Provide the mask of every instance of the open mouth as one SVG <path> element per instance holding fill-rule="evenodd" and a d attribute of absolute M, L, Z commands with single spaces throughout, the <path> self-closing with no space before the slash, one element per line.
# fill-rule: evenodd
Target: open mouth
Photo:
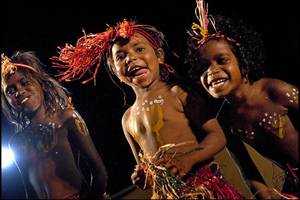
<path fill-rule="evenodd" d="M 28 101 L 29 98 L 27 97 L 25 97 L 21 102 L 20 104 L 22 105 L 23 104 Z"/>
<path fill-rule="evenodd" d="M 219 87 L 223 85 L 224 85 L 224 84 L 227 80 L 227 78 L 218 78 L 213 80 L 207 85 L 210 87 L 214 88 Z"/>
<path fill-rule="evenodd" d="M 131 77 L 135 77 L 145 74 L 147 72 L 147 68 L 145 67 L 138 66 L 134 66 L 129 68 L 128 67 L 127 76 Z"/>

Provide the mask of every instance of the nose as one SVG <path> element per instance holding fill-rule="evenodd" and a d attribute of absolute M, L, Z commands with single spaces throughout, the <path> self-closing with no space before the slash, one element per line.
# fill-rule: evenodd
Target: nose
<path fill-rule="evenodd" d="M 16 96 L 16 98 L 18 98 L 24 94 L 25 93 L 25 89 L 23 87 L 19 87 L 18 89 L 17 87 L 17 90 L 15 94 Z"/>
<path fill-rule="evenodd" d="M 207 76 L 211 76 L 215 74 L 219 73 L 220 69 L 220 67 L 218 65 L 214 64 L 212 64 L 212 66 L 211 64 L 207 70 Z"/>
<path fill-rule="evenodd" d="M 134 53 L 128 53 L 125 59 L 125 62 L 127 65 L 131 63 L 131 62 L 136 60 L 136 55 L 135 57 Z"/>

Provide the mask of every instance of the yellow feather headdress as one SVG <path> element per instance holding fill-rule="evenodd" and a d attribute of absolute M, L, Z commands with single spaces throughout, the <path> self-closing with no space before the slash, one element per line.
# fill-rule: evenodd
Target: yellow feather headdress
<path fill-rule="evenodd" d="M 195 15 L 199 22 L 200 23 L 195 23 L 194 21 L 191 28 L 192 30 L 191 36 L 197 40 L 198 47 L 202 46 L 205 43 L 210 39 L 213 38 L 224 38 L 229 41 L 234 42 L 238 45 L 240 44 L 235 41 L 235 40 L 226 36 L 225 35 L 218 32 L 216 27 L 214 18 L 212 16 L 208 16 L 208 4 L 205 4 L 204 0 L 196 0 L 196 2 Z M 213 33 L 209 33 L 209 26 L 210 24 L 213 28 Z"/>
<path fill-rule="evenodd" d="M 11 62 L 11 61 L 6 55 L 2 54 L 1 55 L 1 78 L 3 78 L 7 76 L 9 74 L 14 74 L 18 67 L 23 67 L 31 70 L 35 72 L 37 72 L 34 68 L 28 65 L 19 63 L 15 63 Z"/>

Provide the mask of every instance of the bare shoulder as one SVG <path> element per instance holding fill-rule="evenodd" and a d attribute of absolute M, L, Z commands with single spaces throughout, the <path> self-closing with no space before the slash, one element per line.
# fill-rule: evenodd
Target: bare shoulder
<path fill-rule="evenodd" d="M 186 103 L 186 99 L 188 95 L 187 92 L 178 85 L 175 85 L 171 87 L 171 94 L 176 97 L 177 97 L 180 102 L 184 104 L 185 101 Z"/>
<path fill-rule="evenodd" d="M 284 81 L 277 79 L 265 78 L 260 82 L 260 86 L 262 89 L 267 95 L 269 99 L 282 105 L 291 107 L 296 108 L 298 107 L 298 87 Z"/>
<path fill-rule="evenodd" d="M 59 117 L 61 123 L 64 124 L 71 122 L 71 123 L 75 120 L 77 119 L 81 121 L 85 121 L 83 119 L 76 109 L 72 108 L 67 108 L 65 109 L 60 111 L 57 116 Z"/>
<path fill-rule="evenodd" d="M 126 130 L 127 132 L 128 128 L 127 130 L 127 125 L 129 120 L 131 111 L 131 107 L 129 107 L 124 113 L 122 117 L 122 125 L 124 132 Z"/>
<path fill-rule="evenodd" d="M 263 91 L 264 89 L 265 91 L 276 90 L 280 90 L 282 88 L 284 89 L 286 87 L 292 86 L 292 85 L 284 81 L 279 79 L 269 78 L 263 78 L 258 81 L 257 80 L 257 85 L 261 87 Z"/>

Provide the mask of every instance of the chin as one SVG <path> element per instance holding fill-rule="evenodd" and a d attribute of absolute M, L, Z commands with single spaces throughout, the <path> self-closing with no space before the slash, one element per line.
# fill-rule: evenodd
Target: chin
<path fill-rule="evenodd" d="M 28 114 L 31 114 L 36 112 L 39 108 L 39 106 L 32 106 L 24 108 L 24 112 Z"/>
<path fill-rule="evenodd" d="M 219 92 L 215 93 L 217 92 L 211 92 L 210 90 L 209 94 L 213 97 L 217 99 L 226 97 L 226 94 L 222 93 L 224 92 Z"/>

